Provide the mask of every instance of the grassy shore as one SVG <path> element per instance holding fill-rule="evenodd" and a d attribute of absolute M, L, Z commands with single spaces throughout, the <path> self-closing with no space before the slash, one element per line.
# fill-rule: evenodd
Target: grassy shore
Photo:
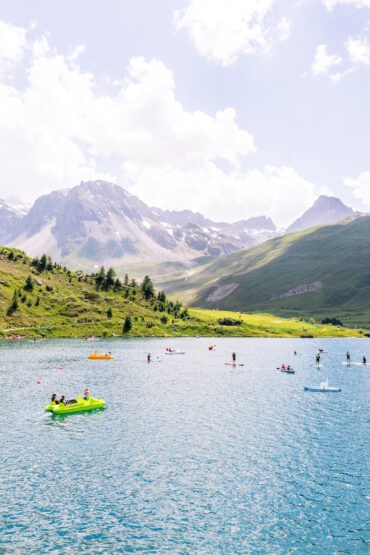
<path fill-rule="evenodd" d="M 275 315 L 268 314 L 240 313 L 236 313 L 229 311 L 198 309 L 189 309 L 189 312 L 194 318 L 198 318 L 207 325 L 211 326 L 220 319 L 237 319 L 242 321 L 241 326 L 234 326 L 231 335 L 239 336 L 258 337 L 363 337 L 365 332 L 362 330 L 357 330 L 346 328 L 340 326 L 324 325 L 318 323 L 305 321 L 299 318 L 281 318 Z"/>
<path fill-rule="evenodd" d="M 197 336 L 220 337 L 224 336 L 251 337 L 362 337 L 363 331 L 302 321 L 298 318 L 286 319 L 266 314 L 248 314 L 181 307 L 176 309 L 173 302 L 159 300 L 156 294 L 146 299 L 141 286 L 131 282 L 125 285 L 123 281 L 107 290 L 97 287 L 96 277 L 70 271 L 62 266 L 54 265 L 48 269 L 40 270 L 23 251 L 1 247 L 0 252 L 0 337 L 5 338 L 14 336 L 29 337 L 84 337 L 93 336 L 164 337 Z M 123 323 L 128 316 L 131 321 L 131 329 L 123 331 Z M 27 289 L 27 277 L 33 286 Z M 16 308 L 11 306 L 16 295 Z"/>

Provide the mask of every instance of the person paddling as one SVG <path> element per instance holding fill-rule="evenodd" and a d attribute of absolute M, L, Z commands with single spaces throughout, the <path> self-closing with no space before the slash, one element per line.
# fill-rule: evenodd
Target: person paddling
<path fill-rule="evenodd" d="M 365 356 L 362 357 L 362 362 L 363 364 L 367 364 L 367 360 Z"/>
<path fill-rule="evenodd" d="M 149 352 L 147 355 L 147 362 L 150 363 L 151 361 L 151 355 Z"/>
<path fill-rule="evenodd" d="M 321 353 L 317 353 L 316 358 L 316 364 L 318 365 L 320 362 L 320 357 L 321 359 L 320 354 Z"/>
<path fill-rule="evenodd" d="M 351 352 L 347 351 L 346 356 L 347 363 L 350 363 L 350 353 Z"/>
<path fill-rule="evenodd" d="M 234 364 L 236 361 L 236 354 L 234 351 L 232 354 L 232 360 Z"/>

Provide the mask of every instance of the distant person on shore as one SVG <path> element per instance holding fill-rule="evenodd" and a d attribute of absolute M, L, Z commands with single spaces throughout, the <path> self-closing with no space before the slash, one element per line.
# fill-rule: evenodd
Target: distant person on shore
<path fill-rule="evenodd" d="M 346 356 L 347 363 L 351 362 L 350 361 L 350 353 L 351 352 L 347 351 Z"/>
<path fill-rule="evenodd" d="M 236 354 L 234 351 L 232 354 L 232 360 L 234 364 L 236 361 Z"/>

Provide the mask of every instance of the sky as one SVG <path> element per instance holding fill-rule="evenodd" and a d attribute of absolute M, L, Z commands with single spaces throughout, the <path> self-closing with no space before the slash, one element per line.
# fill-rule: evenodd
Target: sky
<path fill-rule="evenodd" d="M 0 198 L 16 197 L 27 203 L 55 189 L 68 188 L 86 180 L 103 179 L 119 184 L 153 207 L 196 210 L 215 220 L 232 221 L 266 213 L 279 227 L 286 227 L 321 194 L 335 195 L 357 210 L 370 212 L 370 0 L 134 0 L 65 0 L 56 3 L 49 0 L 3 0 L 0 5 Z"/>

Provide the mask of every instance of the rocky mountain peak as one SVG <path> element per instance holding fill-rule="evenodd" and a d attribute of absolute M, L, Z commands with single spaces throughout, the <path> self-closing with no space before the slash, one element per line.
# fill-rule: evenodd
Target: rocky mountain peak
<path fill-rule="evenodd" d="M 338 198 L 321 195 L 310 208 L 287 229 L 287 233 L 300 231 L 320 225 L 328 225 L 337 223 L 355 214 L 351 208 L 347 206 Z"/>

